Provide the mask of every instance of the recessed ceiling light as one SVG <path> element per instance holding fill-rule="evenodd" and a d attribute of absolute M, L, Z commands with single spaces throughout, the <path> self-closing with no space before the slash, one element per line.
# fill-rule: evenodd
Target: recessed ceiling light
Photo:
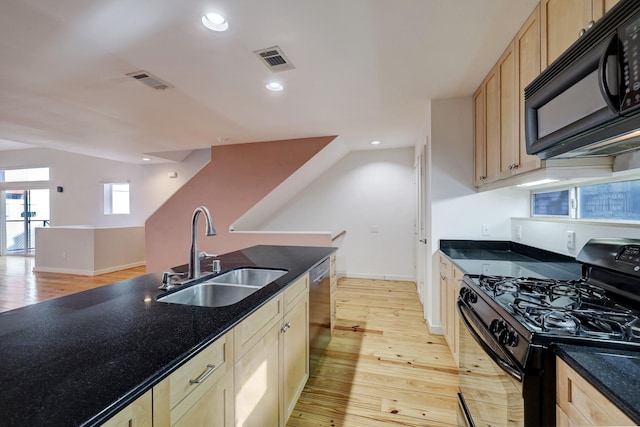
<path fill-rule="evenodd" d="M 229 24 L 223 16 L 217 13 L 208 13 L 202 17 L 202 23 L 208 28 L 214 31 L 225 31 L 229 28 Z"/>
<path fill-rule="evenodd" d="M 145 161 L 151 161 L 151 158 L 145 157 L 143 157 L 142 160 Z"/>
<path fill-rule="evenodd" d="M 373 145 L 377 145 L 381 144 L 381 141 L 377 140 L 374 140 L 373 142 L 372 140 L 370 144 Z"/>
<path fill-rule="evenodd" d="M 275 82 L 271 82 L 267 84 L 266 87 L 268 90 L 276 92 L 283 91 L 284 87 L 281 83 Z"/>

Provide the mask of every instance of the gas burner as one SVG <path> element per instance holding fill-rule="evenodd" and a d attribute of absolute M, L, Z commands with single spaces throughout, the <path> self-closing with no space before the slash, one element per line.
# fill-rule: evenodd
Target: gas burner
<path fill-rule="evenodd" d="M 555 330 L 559 329 L 571 332 L 576 332 L 579 322 L 570 314 L 565 312 L 555 311 L 550 311 L 542 316 L 542 325 L 543 329 L 551 330 Z"/>
<path fill-rule="evenodd" d="M 495 287 L 495 291 L 503 293 L 507 292 L 512 293 L 519 291 L 519 287 L 515 284 L 509 281 L 502 281 L 497 283 Z"/>

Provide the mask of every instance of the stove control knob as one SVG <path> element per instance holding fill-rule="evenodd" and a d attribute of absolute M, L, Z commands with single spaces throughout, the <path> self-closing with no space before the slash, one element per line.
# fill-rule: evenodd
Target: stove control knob
<path fill-rule="evenodd" d="M 496 334 L 499 330 L 499 325 L 500 323 L 498 319 L 493 319 L 495 320 L 492 320 L 489 326 L 490 332 L 494 334 Z"/>
<path fill-rule="evenodd" d="M 509 335 L 507 343 L 510 347 L 515 347 L 517 346 L 519 341 L 519 337 L 517 333 L 513 330 L 509 332 Z"/>
<path fill-rule="evenodd" d="M 509 330 L 505 329 L 501 331 L 498 337 L 499 341 L 502 345 L 513 347 L 516 347 L 518 343 L 519 339 L 517 333 L 513 330 Z"/>
<path fill-rule="evenodd" d="M 475 304 L 477 302 L 478 298 L 476 293 L 469 289 L 465 296 L 465 301 L 471 304 Z"/>

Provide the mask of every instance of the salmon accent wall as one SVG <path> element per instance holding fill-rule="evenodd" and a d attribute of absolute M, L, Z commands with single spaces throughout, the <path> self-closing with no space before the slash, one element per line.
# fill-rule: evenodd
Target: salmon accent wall
<path fill-rule="evenodd" d="M 217 232 L 217 236 L 205 237 L 204 220 L 200 214 L 197 233 L 199 249 L 208 253 L 220 254 L 259 244 L 303 245 L 312 246 L 331 246 L 331 234 L 327 233 L 235 233 L 229 231 L 229 226 L 337 137 L 335 136 L 320 137 L 216 146 L 211 147 L 211 161 L 145 221 L 145 244 L 146 266 L 148 272 L 167 270 L 172 267 L 188 263 L 191 234 L 191 220 L 194 209 L 201 205 L 206 206 L 211 213 Z"/>

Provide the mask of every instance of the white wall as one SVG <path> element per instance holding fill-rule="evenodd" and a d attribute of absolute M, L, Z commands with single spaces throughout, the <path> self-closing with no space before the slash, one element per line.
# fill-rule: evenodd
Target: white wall
<path fill-rule="evenodd" d="M 47 149 L 38 149 L 0 151 L 0 168 L 46 166 L 50 167 L 50 216 L 52 225 L 62 226 L 73 225 L 91 225 L 97 227 L 132 226 L 144 225 L 146 218 L 153 212 L 174 192 L 194 175 L 210 158 L 210 149 L 193 151 L 182 163 L 152 164 L 138 165 Z M 131 215 L 103 215 L 103 191 L 101 183 L 106 181 L 130 181 L 131 201 Z M 174 179 L 168 177 L 169 171 L 177 171 L 178 177 Z M 55 192 L 58 185 L 65 190 L 61 193 Z"/>
<path fill-rule="evenodd" d="M 304 190 L 288 202 L 270 218 L 259 224 L 258 231 L 329 231 L 334 234 L 347 229 L 347 234 L 342 241 L 337 257 L 337 267 L 339 274 L 352 277 L 381 278 L 404 280 L 414 280 L 414 223 L 415 199 L 413 161 L 414 149 L 410 147 L 402 149 L 386 149 L 350 152 Z"/>
<path fill-rule="evenodd" d="M 627 224 L 600 224 L 593 222 L 585 222 L 566 220 L 546 220 L 527 218 L 512 218 L 511 226 L 512 241 L 575 257 L 587 241 L 592 238 L 603 237 L 610 238 L 619 237 L 623 238 L 640 239 L 640 226 Z M 567 248 L 567 231 L 575 231 L 575 249 L 571 250 Z M 521 226 L 522 239 L 518 239 L 516 233 L 516 226 Z"/>
<path fill-rule="evenodd" d="M 430 184 L 432 205 L 431 210 L 431 246 L 430 259 L 425 260 L 431 272 L 431 281 L 427 283 L 426 294 L 431 298 L 425 298 L 425 316 L 430 326 L 436 329 L 440 326 L 440 316 L 439 301 L 440 296 L 437 254 L 440 239 L 511 240 L 511 217 L 527 215 L 528 209 L 528 193 L 510 189 L 503 189 L 477 193 L 473 184 L 474 169 L 473 148 L 473 117 L 471 96 L 451 99 L 433 100 L 431 104 L 431 147 Z M 482 224 L 487 224 L 489 228 L 489 235 L 482 235 Z"/>

